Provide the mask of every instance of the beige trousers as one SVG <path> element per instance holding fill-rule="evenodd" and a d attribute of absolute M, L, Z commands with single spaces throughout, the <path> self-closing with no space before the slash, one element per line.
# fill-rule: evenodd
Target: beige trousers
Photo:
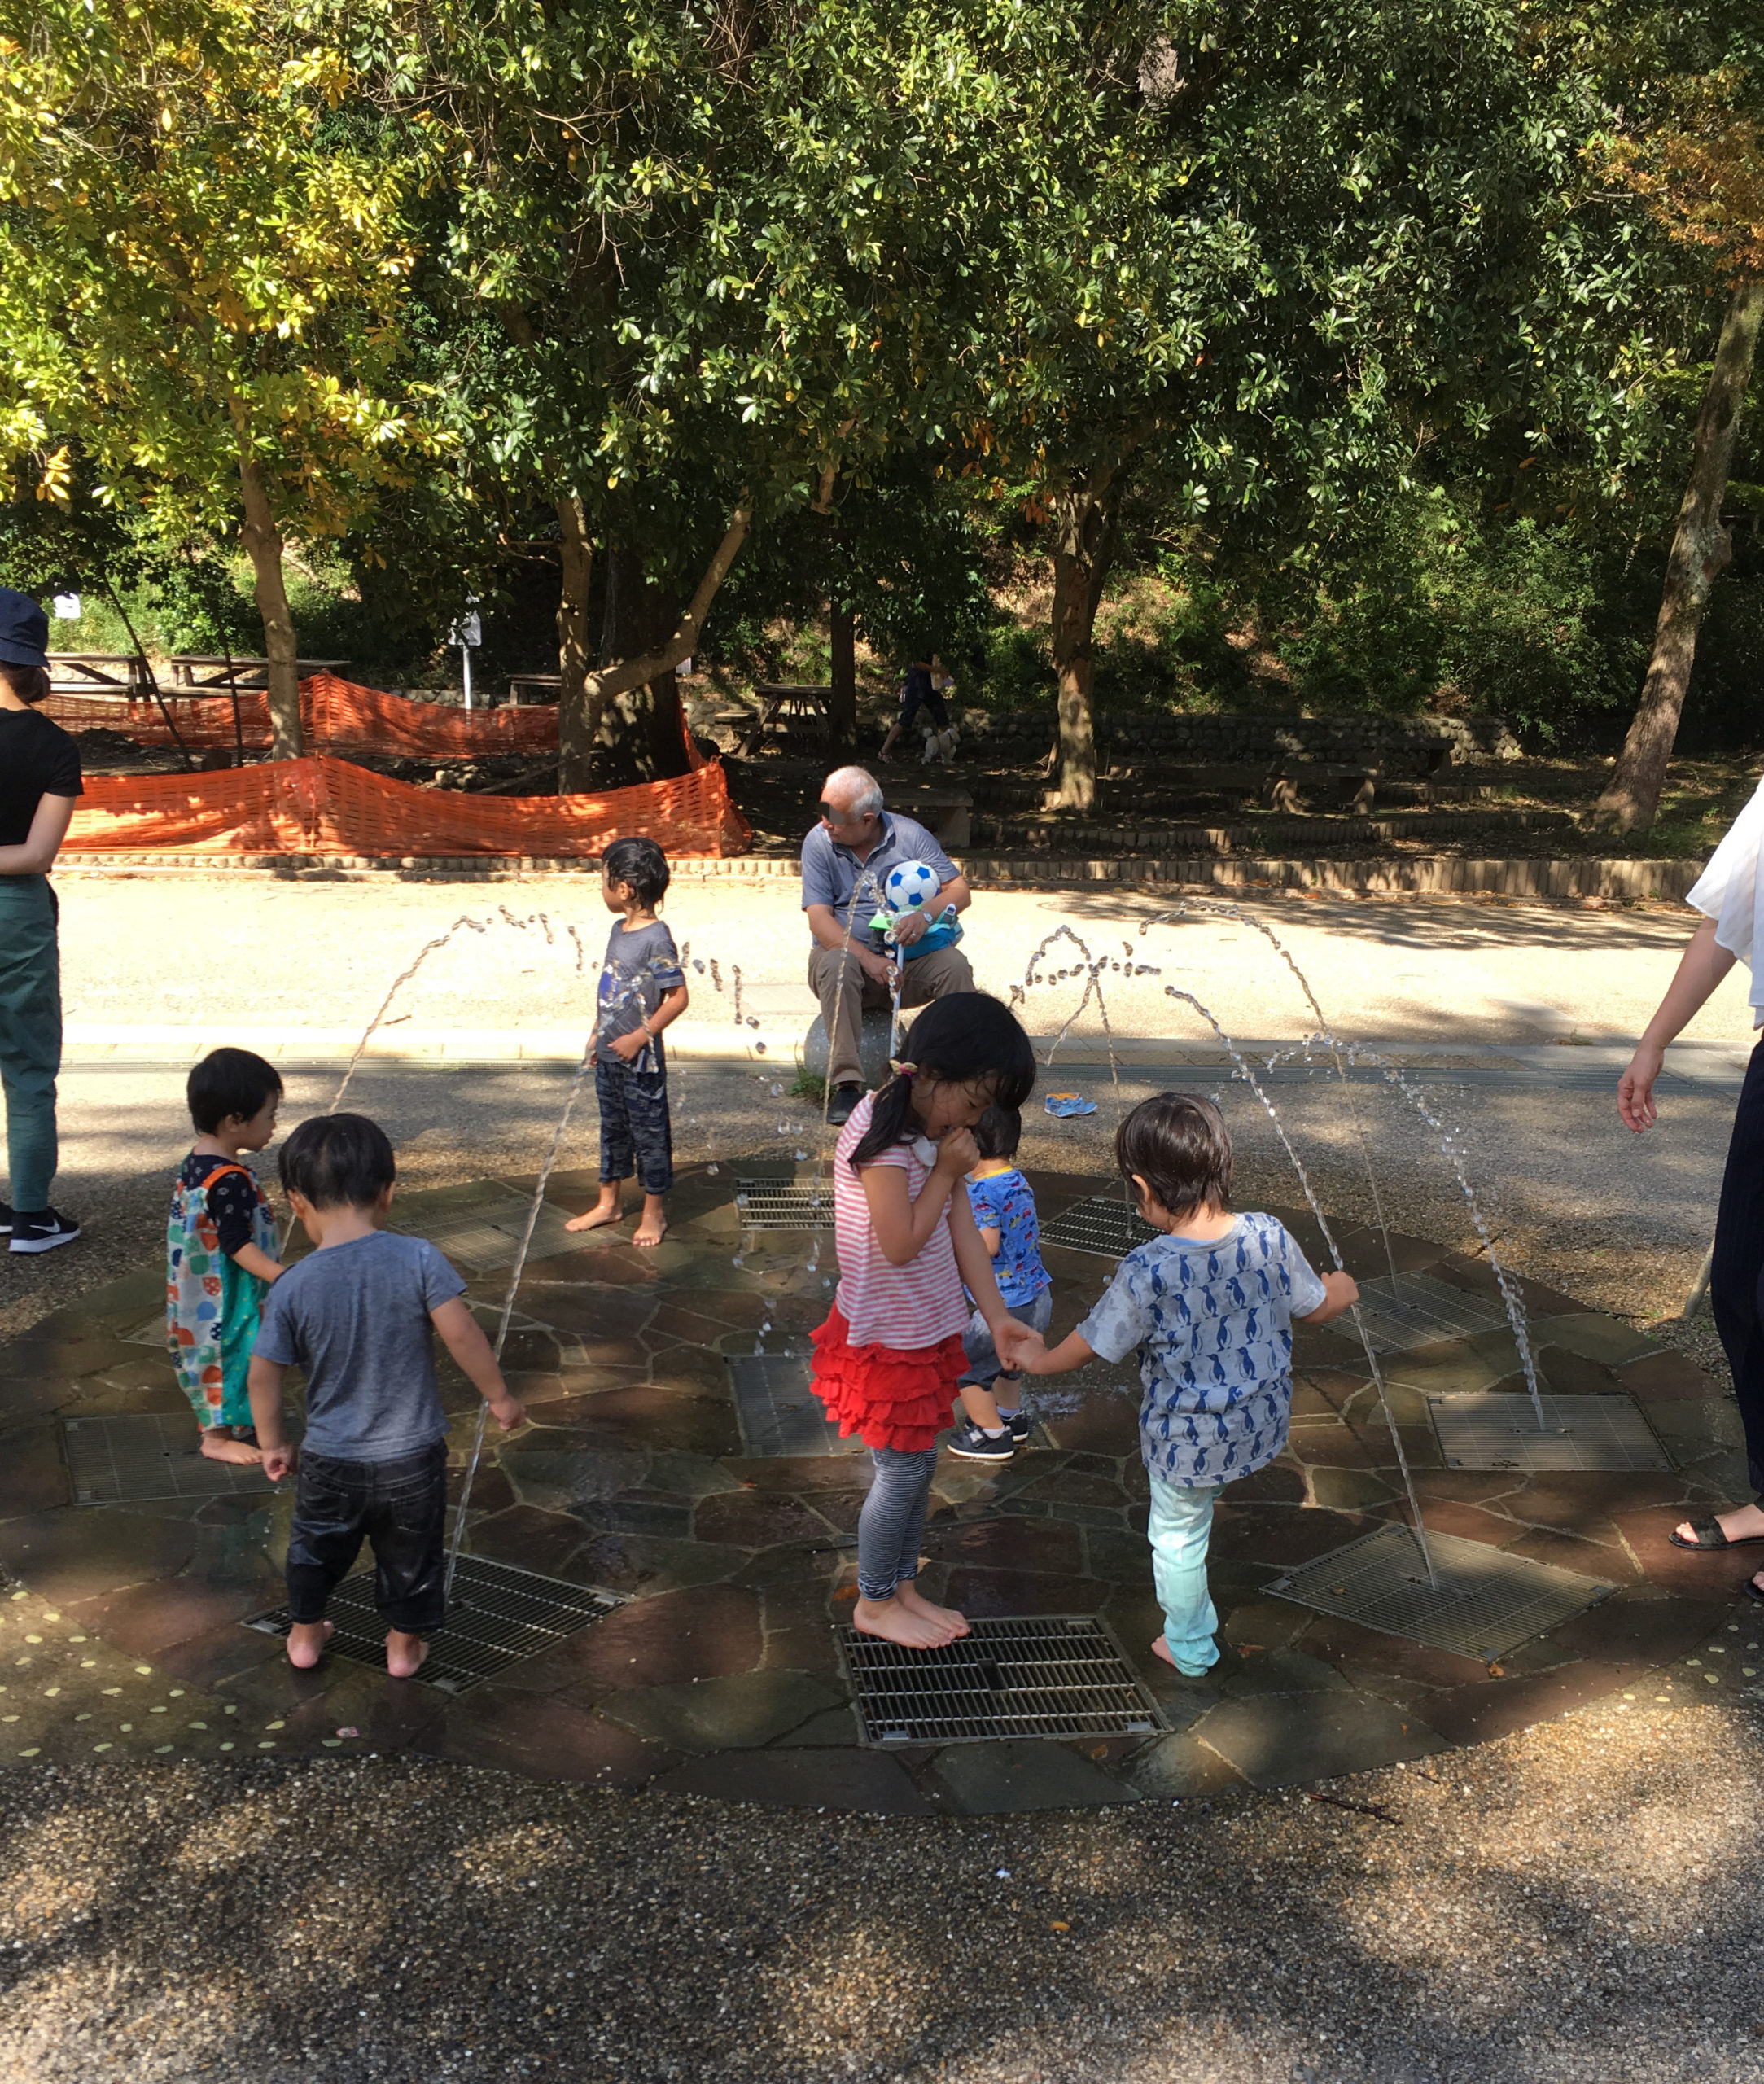
<path fill-rule="evenodd" d="M 830 1077 L 832 1084 L 861 1084 L 860 1043 L 861 1012 L 865 1009 L 886 1010 L 891 1002 L 886 987 L 866 976 L 855 954 L 847 950 L 828 949 L 817 945 L 810 952 L 807 979 L 820 1001 L 824 1024 L 830 1042 Z M 901 1001 L 904 1009 L 920 1007 L 940 996 L 975 989 L 970 965 L 958 947 L 932 952 L 905 963 Z"/>

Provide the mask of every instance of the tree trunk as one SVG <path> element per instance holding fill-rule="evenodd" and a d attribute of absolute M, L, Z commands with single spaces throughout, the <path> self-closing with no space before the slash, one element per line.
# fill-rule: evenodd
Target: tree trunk
<path fill-rule="evenodd" d="M 256 466 L 248 455 L 241 455 L 240 472 L 244 519 L 240 536 L 253 567 L 256 597 L 263 622 L 268 668 L 268 704 L 272 732 L 271 759 L 276 760 L 300 758 L 304 750 L 300 705 L 296 636 L 287 599 L 282 563 L 282 540 Z"/>
<path fill-rule="evenodd" d="M 556 501 L 560 527 L 560 593 L 557 619 L 560 686 L 559 703 L 559 793 L 576 793 L 589 786 L 596 720 L 590 720 L 587 681 L 589 668 L 589 596 L 593 564 L 593 544 L 587 532 L 582 501 L 573 493 Z"/>
<path fill-rule="evenodd" d="M 850 606 L 836 599 L 829 603 L 830 688 L 829 725 L 829 750 L 835 756 L 846 757 L 856 749 L 857 728 L 855 664 L 855 618 Z"/>
<path fill-rule="evenodd" d="M 1117 545 L 1116 517 L 1125 472 L 1120 465 L 1100 465 L 1072 482 L 1049 502 L 1054 519 L 1053 650 L 1057 679 L 1057 808 L 1088 811 L 1094 805 L 1096 778 L 1092 647 L 1094 620 Z"/>
<path fill-rule="evenodd" d="M 1727 312 L 1694 440 L 1692 470 L 1680 510 L 1666 572 L 1653 653 L 1635 717 L 1593 817 L 1597 829 L 1622 831 L 1647 830 L 1654 821 L 1691 676 L 1701 620 L 1714 583 L 1732 558 L 1731 538 L 1719 518 L 1764 308 L 1764 283 L 1752 281 L 1736 288 Z"/>

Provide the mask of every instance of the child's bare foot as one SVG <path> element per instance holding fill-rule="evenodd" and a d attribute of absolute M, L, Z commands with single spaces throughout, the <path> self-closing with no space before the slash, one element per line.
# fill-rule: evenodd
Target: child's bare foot
<path fill-rule="evenodd" d="M 388 1630 L 386 1643 L 387 1670 L 391 1676 L 404 1679 L 414 1676 L 429 1653 L 429 1644 L 418 1635 L 396 1630 Z"/>
<path fill-rule="evenodd" d="M 897 1595 L 885 1601 L 873 1601 L 860 1597 L 853 1610 L 852 1622 L 856 1630 L 908 1648 L 926 1649 L 940 1647 L 952 1638 L 925 1613 L 913 1612 L 903 1604 Z"/>
<path fill-rule="evenodd" d="M 234 1438 L 229 1428 L 204 1429 L 201 1437 L 200 1452 L 204 1457 L 221 1462 L 240 1465 L 260 1464 L 264 1452 L 259 1447 Z"/>
<path fill-rule="evenodd" d="M 633 1241 L 637 1246 L 652 1248 L 660 1243 L 668 1228 L 664 1210 L 658 1201 L 646 1201 L 641 1222 L 634 1233 Z"/>
<path fill-rule="evenodd" d="M 943 1631 L 943 1640 L 953 1640 L 970 1633 L 970 1626 L 961 1612 L 931 1603 L 919 1592 L 912 1581 L 904 1581 L 896 1587 L 895 1600 L 910 1613 L 924 1617 Z"/>
<path fill-rule="evenodd" d="M 1185 1671 L 1178 1665 L 1165 1637 L 1161 1635 L 1153 1640 L 1151 1647 L 1153 1654 L 1184 1677 L 1193 1679 L 1206 1677 L 1206 1673 L 1193 1673 Z"/>
<path fill-rule="evenodd" d="M 320 1661 L 335 1625 L 327 1619 L 314 1623 L 295 1623 L 291 1626 L 287 1640 L 287 1653 L 290 1664 L 300 1670 L 312 1669 Z"/>
<path fill-rule="evenodd" d="M 623 1215 L 622 1207 L 616 1200 L 610 1202 L 603 1199 L 589 1211 L 567 1220 L 564 1228 L 571 1232 L 579 1232 L 620 1222 Z"/>

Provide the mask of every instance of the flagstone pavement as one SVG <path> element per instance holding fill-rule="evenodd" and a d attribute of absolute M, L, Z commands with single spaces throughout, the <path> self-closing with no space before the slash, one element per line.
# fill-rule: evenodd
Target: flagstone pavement
<path fill-rule="evenodd" d="M 1224 1659 L 1205 1683 L 1181 1681 L 1149 1653 L 1155 1629 L 1132 1381 L 1106 1368 L 1049 1400 L 1034 1441 L 1002 1470 L 942 1458 L 926 1541 L 926 1589 L 974 1616 L 1101 1615 L 1162 1708 L 1167 1731 L 1071 1743 L 1023 1739 L 883 1750 L 863 1747 L 834 1639 L 853 1594 L 854 1531 L 869 1469 L 863 1453 L 749 1454 L 729 1386 L 729 1356 L 803 1347 L 830 1299 L 831 1242 L 801 1232 L 742 1235 L 732 1194 L 738 1172 L 789 1174 L 775 1159 L 684 1169 L 664 1246 L 639 1253 L 624 1229 L 567 1238 L 549 1215 L 518 1295 L 504 1364 L 532 1422 L 504 1440 L 492 1429 L 471 1495 L 465 1551 L 629 1596 L 607 1618 L 455 1697 L 332 1654 L 310 1674 L 291 1670 L 275 1638 L 242 1624 L 277 1604 L 292 1489 L 118 1504 L 75 1502 L 66 1421 L 187 1411 L 150 1327 L 164 1293 L 156 1266 L 89 1294 L 0 1350 L 0 1761 L 405 1751 L 550 1777 L 762 1802 L 904 1814 L 1066 1808 L 1302 1783 L 1489 1740 L 1597 1698 L 1742 1683 L 1744 1563 L 1682 1555 L 1666 1539 L 1674 1521 L 1747 1491 L 1731 1398 L 1683 1356 L 1562 1294 L 1521 1283 L 1547 1390 L 1635 1398 L 1676 1466 L 1656 1473 L 1479 1472 L 1445 1467 L 1425 1403 L 1429 1393 L 1521 1386 L 1512 1333 L 1490 1329 L 1388 1355 L 1388 1390 L 1429 1527 L 1614 1584 L 1601 1602 L 1490 1665 L 1317 1613 L 1266 1589 L 1285 1571 L 1405 1514 L 1400 1476 L 1363 1351 L 1346 1327 L 1298 1333 L 1292 1442 L 1276 1463 L 1223 1493 L 1211 1567 Z M 395 1220 L 433 1233 L 472 1272 L 471 1224 L 533 1192 L 534 1178 L 510 1176 L 401 1197 Z M 1414 1237 L 1394 1238 L 1397 1265 L 1474 1298 L 1495 1294 L 1487 1265 Z M 1106 1261 L 1050 1246 L 1059 1333 L 1076 1320 L 1110 1270 Z M 444 1373 L 457 1495 L 476 1398 L 462 1377 Z M 1045 1172 L 1033 1176 L 1044 1221 L 1105 1183 Z M 1350 1268 L 1363 1278 L 1385 1270 L 1383 1241 L 1355 1227 L 1340 1238 Z M 509 1276 L 494 1264 L 475 1271 L 469 1294 L 492 1328 Z M 556 1211 L 586 1208 L 596 1182 L 577 1172 L 550 1182 Z M 1323 1257 L 1312 1219 L 1280 1211 L 1313 1256 Z"/>

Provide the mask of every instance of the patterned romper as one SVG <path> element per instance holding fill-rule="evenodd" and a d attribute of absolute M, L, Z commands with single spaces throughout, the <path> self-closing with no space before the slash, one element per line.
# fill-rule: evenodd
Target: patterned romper
<path fill-rule="evenodd" d="M 275 1225 L 267 1200 L 249 1167 L 223 1159 L 195 1185 L 188 1179 L 204 1161 L 186 1159 L 173 1192 L 168 1228 L 167 1330 L 169 1347 L 179 1382 L 204 1429 L 252 1425 L 247 1383 L 250 1355 L 258 1331 L 265 1281 L 240 1267 L 223 1249 L 211 1197 L 222 1180 L 245 1182 L 228 1190 L 231 1197 L 250 1196 L 251 1242 L 272 1259 L 278 1255 Z"/>

